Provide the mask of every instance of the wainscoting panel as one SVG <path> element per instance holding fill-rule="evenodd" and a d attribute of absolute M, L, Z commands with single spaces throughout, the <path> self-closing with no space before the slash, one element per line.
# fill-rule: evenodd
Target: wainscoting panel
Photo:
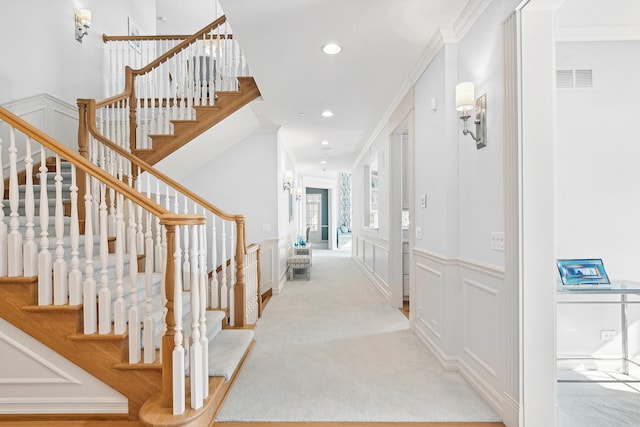
<path fill-rule="evenodd" d="M 0 414 L 24 414 L 28 413 L 55 414 L 90 413 L 128 413 L 128 402 L 124 396 L 69 361 L 4 320 L 0 318 L 0 352 L 3 356 L 3 362 L 0 366 Z"/>
<path fill-rule="evenodd" d="M 462 342 L 464 353 L 483 368 L 486 372 L 495 377 L 497 366 L 497 332 L 499 328 L 498 312 L 499 308 L 497 290 L 476 281 L 463 277 L 462 302 L 462 311 L 464 315 L 463 326 L 463 338 Z"/>
<path fill-rule="evenodd" d="M 505 405 L 504 397 L 505 361 L 505 341 L 503 337 L 507 330 L 503 321 L 506 317 L 504 294 L 504 272 L 502 268 L 471 261 L 447 257 L 420 249 L 414 248 L 413 276 L 415 293 L 411 298 L 412 306 L 416 307 L 412 327 L 418 336 L 437 357 L 445 368 L 459 371 L 483 396 L 498 413 L 502 413 Z"/>
<path fill-rule="evenodd" d="M 424 329 L 424 333 L 431 334 L 439 341 L 441 341 L 442 309 L 442 299 L 443 273 L 423 263 L 416 263 L 415 269 L 416 281 L 416 294 L 412 301 L 417 307 L 415 314 L 418 328 Z"/>
<path fill-rule="evenodd" d="M 388 246 L 384 246 L 374 242 L 373 247 L 374 255 L 373 253 L 374 263 L 374 273 L 379 282 L 385 287 L 386 291 L 385 293 L 391 295 L 391 290 L 389 286 L 389 276 L 388 272 L 389 254 Z"/>
<path fill-rule="evenodd" d="M 275 293 L 278 286 L 279 280 L 277 273 L 277 257 L 278 251 L 277 240 L 273 239 L 269 239 L 260 243 L 260 256 L 261 282 L 261 292 L 264 293 L 271 288 Z"/>
<path fill-rule="evenodd" d="M 364 240 L 364 264 L 366 268 L 367 268 L 369 272 L 375 272 L 375 256 L 374 252 L 375 250 L 375 246 L 373 242 L 368 240 Z"/>
<path fill-rule="evenodd" d="M 388 268 L 389 264 L 389 243 L 387 240 L 371 236 L 354 234 L 353 238 L 356 243 L 357 247 L 356 253 L 354 258 L 358 264 L 377 287 L 385 298 L 390 302 L 392 294 L 388 277 L 389 272 Z"/>

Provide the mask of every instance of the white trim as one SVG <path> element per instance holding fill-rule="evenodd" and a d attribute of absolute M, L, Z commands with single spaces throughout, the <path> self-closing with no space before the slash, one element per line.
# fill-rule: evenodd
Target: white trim
<path fill-rule="evenodd" d="M 461 40 L 493 0 L 472 0 L 467 5 L 454 23 L 453 27 L 455 34 L 457 40 Z"/>
<path fill-rule="evenodd" d="M 458 364 L 458 371 L 470 384 L 487 402 L 498 414 L 501 414 L 503 409 L 504 404 L 502 395 L 488 384 L 484 379 L 463 360 L 457 360 Z"/>
<path fill-rule="evenodd" d="M 473 260 L 454 257 L 448 257 L 417 247 L 412 248 L 415 255 L 420 256 L 446 266 L 457 266 L 488 275 L 498 279 L 504 279 L 504 267 L 502 267 Z"/>
<path fill-rule="evenodd" d="M 128 401 L 124 399 L 111 398 L 107 397 L 101 398 L 79 397 L 27 397 L 25 398 L 10 397 L 6 398 L 0 398 L 0 414 L 106 414 L 124 414 L 128 413 Z"/>
<path fill-rule="evenodd" d="M 32 350 L 0 330 L 0 339 L 23 353 L 25 356 L 38 363 L 52 372 L 58 375 L 58 378 L 5 378 L 0 380 L 0 384 L 82 384 L 82 382 L 70 374 Z"/>
<path fill-rule="evenodd" d="M 555 38 L 556 42 L 565 42 L 576 41 L 580 42 L 589 41 L 629 41 L 640 40 L 640 25 L 600 25 L 598 26 L 571 26 L 559 27 L 555 29 Z"/>

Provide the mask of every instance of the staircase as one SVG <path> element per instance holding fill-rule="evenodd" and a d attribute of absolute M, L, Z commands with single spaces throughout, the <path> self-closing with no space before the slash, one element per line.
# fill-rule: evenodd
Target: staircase
<path fill-rule="evenodd" d="M 11 139 L 8 149 L 0 145 L 0 155 L 9 155 L 9 178 L 0 177 L 5 208 L 9 213 L 0 224 L 0 316 L 127 397 L 129 413 L 120 415 L 93 414 L 98 418 L 141 421 L 146 425 L 209 425 L 253 344 L 252 326 L 258 318 L 259 246 L 245 244 L 244 216 L 225 213 L 153 168 L 154 164 L 260 95 L 252 78 L 222 72 L 236 68 L 224 65 L 221 43 L 233 38 L 219 33 L 224 16 L 165 53 L 141 70 L 126 69 L 125 92 L 104 101 L 80 100 L 79 155 L 0 107 L 0 119 L 10 125 Z M 208 56 L 214 71 L 201 79 L 191 71 L 201 67 L 206 56 L 201 42 L 209 37 L 207 46 L 219 45 L 215 56 Z M 233 80 L 237 90 L 214 90 Z M 150 75 L 154 75 L 154 88 L 143 81 Z M 31 414 L 28 419 L 48 418 L 46 414 Z M 160 82 L 160 75 L 168 76 L 169 82 Z M 178 60 L 187 58 L 183 71 Z M 39 154 L 40 163 L 35 162 L 33 153 Z M 80 419 L 71 413 L 68 419 Z"/>

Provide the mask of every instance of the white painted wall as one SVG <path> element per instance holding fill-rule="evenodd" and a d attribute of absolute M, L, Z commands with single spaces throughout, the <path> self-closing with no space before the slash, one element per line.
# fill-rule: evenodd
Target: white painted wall
<path fill-rule="evenodd" d="M 491 231 L 504 231 L 503 141 L 503 55 L 502 24 L 518 2 L 492 1 L 458 44 L 441 44 L 440 49 L 415 83 L 414 132 L 413 180 L 414 184 L 412 234 L 417 226 L 422 229 L 422 239 L 413 238 L 411 285 L 411 326 L 446 367 L 459 370 L 499 413 L 514 412 L 505 417 L 513 426 L 518 417 L 517 396 L 510 396 L 506 389 L 507 377 L 517 377 L 518 363 L 514 360 L 506 361 L 507 305 L 503 253 L 490 249 Z M 354 257 L 384 294 L 389 281 L 376 272 L 380 265 L 388 266 L 389 231 L 387 226 L 389 215 L 389 176 L 384 164 L 388 157 L 388 129 L 384 128 L 374 140 L 369 150 L 353 169 Z M 454 106 L 455 84 L 467 80 L 475 81 L 478 95 L 487 94 L 488 146 L 478 151 L 471 137 L 461 135 L 462 126 Z M 365 177 L 363 167 L 371 162 L 373 153 L 377 153 L 381 181 L 380 228 L 374 231 L 363 226 Z M 420 197 L 427 194 L 427 208 L 420 208 Z M 436 109 L 431 108 L 433 99 Z"/>
<path fill-rule="evenodd" d="M 261 262 L 263 284 L 262 291 L 267 290 L 279 282 L 277 246 L 279 237 L 279 218 L 281 182 L 278 177 L 278 151 L 277 130 L 265 130 L 256 132 L 204 166 L 185 176 L 180 182 L 205 199 L 209 200 L 221 209 L 230 214 L 242 214 L 246 216 L 246 244 L 261 243 L 273 248 L 264 250 L 261 254 L 263 258 Z"/>
<path fill-rule="evenodd" d="M 17 2 L 5 2 L 0 20 L 0 37 L 3 41 L 3 59 L 0 63 L 0 104 L 43 93 L 47 93 L 62 100 L 75 105 L 77 98 L 102 98 L 103 81 L 95 76 L 101 76 L 103 69 L 103 49 L 102 34 L 127 35 L 127 18 L 132 17 L 142 34 L 155 34 L 155 0 L 116 0 L 108 2 L 96 0 L 62 0 L 53 2 L 46 0 L 26 0 Z M 74 9 L 88 8 L 92 13 L 92 22 L 88 35 L 83 38 L 83 43 L 78 43 L 75 39 Z"/>
<path fill-rule="evenodd" d="M 555 202 L 555 250 L 557 258 L 602 257 L 611 280 L 627 280 L 640 282 L 640 269 L 637 260 L 640 255 L 640 224 L 637 220 L 640 215 L 640 197 L 636 183 L 640 181 L 640 144 L 630 142 L 636 140 L 622 123 L 634 123 L 636 111 L 633 98 L 629 94 L 640 93 L 640 83 L 635 72 L 640 66 L 640 41 L 562 42 L 556 44 L 557 68 L 585 67 L 593 70 L 594 89 L 557 89 L 556 193 Z M 621 347 L 619 307 L 614 305 L 558 305 L 557 323 L 557 350 L 559 356 L 580 355 L 616 356 L 620 354 Z M 640 308 L 636 305 L 628 305 L 629 322 L 632 326 L 629 343 L 632 356 L 640 353 L 640 335 L 634 332 L 640 325 Z M 618 337 L 613 341 L 601 341 L 600 330 L 616 330 Z M 586 299 L 578 296 L 564 299 Z"/>

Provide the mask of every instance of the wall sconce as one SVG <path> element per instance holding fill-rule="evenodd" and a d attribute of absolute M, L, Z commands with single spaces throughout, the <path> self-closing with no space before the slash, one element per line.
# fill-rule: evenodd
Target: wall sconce
<path fill-rule="evenodd" d="M 287 170 L 284 175 L 283 182 L 283 190 L 291 192 L 291 191 L 293 187 L 293 172 L 289 170 Z"/>
<path fill-rule="evenodd" d="M 84 36 L 88 34 L 88 29 L 91 24 L 91 12 L 87 9 L 83 9 L 75 12 L 75 22 L 76 40 L 81 43 Z"/>
<path fill-rule="evenodd" d="M 462 112 L 460 119 L 464 122 L 463 135 L 469 134 L 476 142 L 476 148 L 479 149 L 486 146 L 486 93 L 475 100 L 475 92 L 474 83 L 470 82 L 464 82 L 456 85 L 456 110 Z M 467 128 L 467 122 L 470 117 L 469 111 L 474 108 L 474 104 L 476 109 L 476 114 L 474 122 L 476 129 L 475 134 Z"/>
<path fill-rule="evenodd" d="M 298 187 L 296 190 L 296 201 L 300 201 L 302 198 L 302 188 Z"/>

